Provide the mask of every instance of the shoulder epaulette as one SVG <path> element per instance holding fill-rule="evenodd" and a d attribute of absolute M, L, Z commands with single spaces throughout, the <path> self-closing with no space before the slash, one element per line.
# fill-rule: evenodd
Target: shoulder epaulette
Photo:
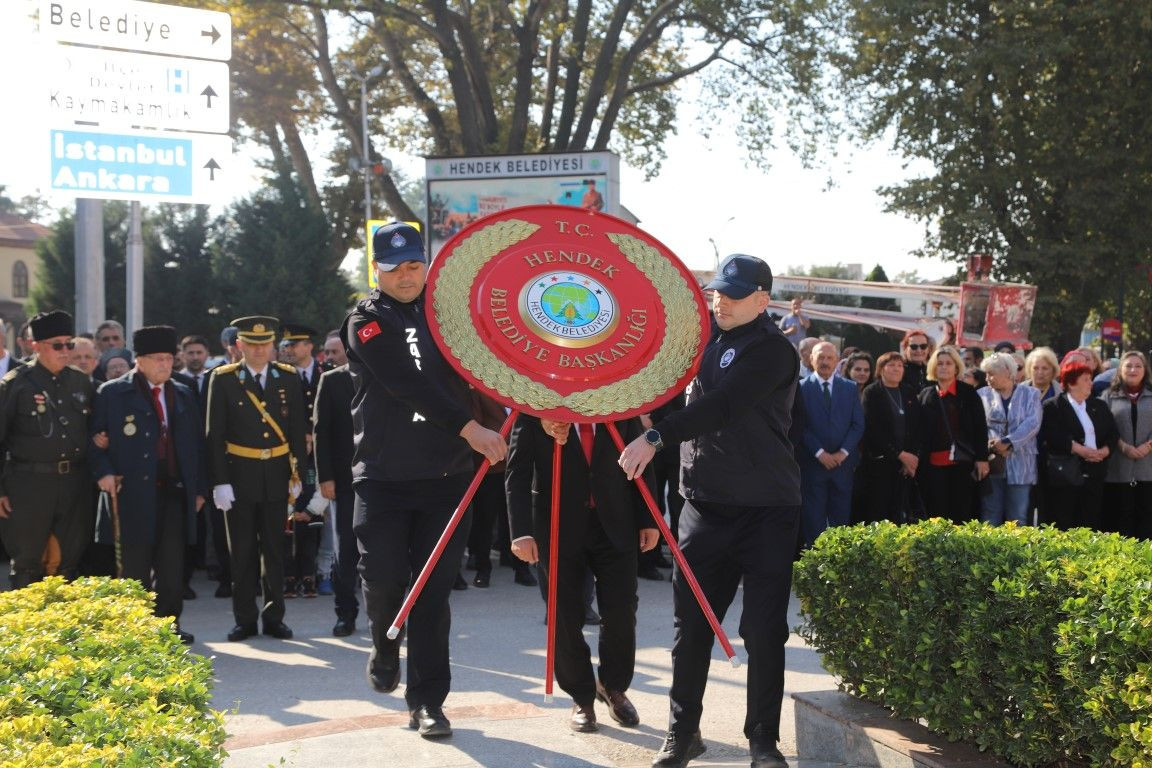
<path fill-rule="evenodd" d="M 29 364 L 25 363 L 18 367 L 10 370 L 0 379 L 0 382 L 10 382 L 20 376 L 25 374 L 31 367 Z"/>
<path fill-rule="evenodd" d="M 212 372 L 225 373 L 233 373 L 238 370 L 242 365 L 238 362 L 217 366 L 212 369 Z"/>
<path fill-rule="evenodd" d="M 288 364 L 277 361 L 276 360 L 273 364 L 280 370 L 287 373 L 291 373 L 296 374 L 298 369 L 293 365 Z"/>

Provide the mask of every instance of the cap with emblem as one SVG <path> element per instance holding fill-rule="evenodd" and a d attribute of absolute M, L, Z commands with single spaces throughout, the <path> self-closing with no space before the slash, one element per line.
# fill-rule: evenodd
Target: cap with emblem
<path fill-rule="evenodd" d="M 315 330 L 307 326 L 299 324 L 286 322 L 281 327 L 281 338 L 282 342 L 310 341 L 318 334 Z"/>
<path fill-rule="evenodd" d="M 72 315 L 62 310 L 51 310 L 53 311 L 37 313 L 29 322 L 33 340 L 38 341 L 64 336 L 70 337 L 74 335 L 74 325 Z"/>
<path fill-rule="evenodd" d="M 277 318 L 265 316 L 249 316 L 232 320 L 231 325 L 236 327 L 239 340 L 257 344 L 270 343 L 274 341 L 279 328 L 279 322 Z"/>
<path fill-rule="evenodd" d="M 422 237 L 416 228 L 404 222 L 392 222 L 376 230 L 373 237 L 373 259 L 382 271 L 391 271 L 404 262 L 413 261 L 426 262 Z"/>
<path fill-rule="evenodd" d="M 162 353 L 176 354 L 178 347 L 178 341 L 176 331 L 172 326 L 159 325 L 139 328 L 133 332 L 133 350 L 137 356 Z"/>
<path fill-rule="evenodd" d="M 726 258 L 714 279 L 704 286 L 705 290 L 715 290 L 732 299 L 740 300 L 760 290 L 770 292 L 772 285 L 772 274 L 768 264 L 758 257 L 742 254 L 733 254 Z"/>

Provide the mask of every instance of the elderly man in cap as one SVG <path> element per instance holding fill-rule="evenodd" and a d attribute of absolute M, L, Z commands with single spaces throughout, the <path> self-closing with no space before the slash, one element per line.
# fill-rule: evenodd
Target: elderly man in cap
<path fill-rule="evenodd" d="M 473 450 L 494 463 L 504 458 L 508 447 L 499 434 L 482 426 L 472 416 L 467 384 L 444 360 L 430 333 L 424 311 L 426 263 L 421 235 L 409 224 L 394 222 L 375 231 L 372 248 L 379 287 L 350 313 L 341 329 L 355 389 L 352 405 L 356 436 L 353 472 L 355 494 L 354 527 L 361 554 L 359 567 L 373 639 L 367 673 L 375 690 L 391 693 L 400 683 L 399 639 L 389 640 L 386 633 L 398 611 L 412 577 L 422 569 L 466 489 L 475 469 Z M 448 601 L 469 532 L 470 518 L 464 517 L 455 531 L 408 617 L 408 683 L 405 693 L 411 725 L 425 738 L 448 737 L 452 729 L 441 708 L 450 688 L 449 640 L 450 616 Z"/>
<path fill-rule="evenodd" d="M 92 472 L 102 492 L 119 496 L 121 576 L 138 580 L 156 594 L 155 615 L 173 618 L 180 641 L 191 645 L 194 636 L 180 629 L 179 620 L 183 605 L 185 552 L 187 543 L 195 536 L 195 514 L 204 503 L 207 485 L 201 462 L 202 423 L 197 396 L 189 387 L 172 379 L 172 368 L 178 341 L 174 327 L 152 326 L 135 330 L 132 343 L 136 354 L 134 370 L 99 387 L 89 432 L 107 435 L 107 447 L 93 449 Z"/>
<path fill-rule="evenodd" d="M 93 384 L 86 375 L 68 365 L 73 345 L 74 326 L 71 315 L 59 310 L 37 314 L 30 322 L 34 355 L 30 362 L 8 372 L 0 381 L 0 441 L 6 455 L 0 475 L 0 535 L 11 558 L 13 588 L 20 588 L 43 577 L 42 556 L 50 535 L 54 535 L 60 546 L 59 573 L 70 579 L 75 576 L 78 563 L 93 534 L 93 499 L 86 465 L 89 447 L 88 425 L 94 394 Z"/>
<path fill-rule="evenodd" d="M 242 360 L 215 368 L 209 384 L 207 431 L 207 453 L 215 506 L 224 512 L 231 551 L 233 609 L 236 625 L 227 636 L 230 641 L 241 641 L 257 633 L 257 619 L 262 617 L 264 634 L 286 640 L 293 636 L 285 622 L 283 544 L 288 506 L 300 490 L 298 463 L 305 460 L 306 415 L 299 380 L 294 367 L 272 361 L 278 321 L 272 317 L 252 316 L 232 321 L 239 331 L 237 343 Z M 263 563 L 263 610 L 255 604 L 257 580 Z"/>
<path fill-rule="evenodd" d="M 629 478 L 637 477 L 663 446 L 681 444 L 681 491 L 686 501 L 679 520 L 679 545 L 713 610 L 721 621 L 743 582 L 740 630 L 749 657 L 744 733 L 749 738 L 752 768 L 784 768 L 787 764 L 778 747 L 791 574 L 801 510 L 800 475 L 789 436 L 800 362 L 795 348 L 766 315 L 773 277 L 768 265 L 759 258 L 740 254 L 729 256 L 707 289 L 713 289 L 714 329 L 696 375 L 687 388 L 686 406 L 655 423 L 644 435 L 626 446 L 619 463 Z M 673 576 L 675 628 L 669 731 L 652 765 L 656 768 L 680 768 L 705 750 L 699 729 L 714 635 L 680 569 Z"/>

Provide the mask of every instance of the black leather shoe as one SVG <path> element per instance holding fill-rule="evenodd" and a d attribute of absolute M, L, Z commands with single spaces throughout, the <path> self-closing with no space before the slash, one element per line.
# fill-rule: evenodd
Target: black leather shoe
<path fill-rule="evenodd" d="M 453 590 L 462 591 L 468 589 L 468 583 L 458 571 L 456 576 L 455 581 L 452 588 Z"/>
<path fill-rule="evenodd" d="M 585 733 L 592 733 L 598 731 L 598 727 L 593 704 L 583 705 L 574 702 L 569 723 L 571 729 L 576 732 Z"/>
<path fill-rule="evenodd" d="M 263 631 L 263 635 L 271 636 L 278 639 L 285 640 L 292 639 L 293 635 L 292 631 L 287 625 L 281 622 L 269 625 L 265 624 Z"/>
<path fill-rule="evenodd" d="M 473 586 L 480 588 L 488 588 L 490 585 L 490 573 L 486 572 L 478 572 L 473 580 Z"/>
<path fill-rule="evenodd" d="M 228 598 L 232 597 L 232 587 L 230 582 L 226 581 L 220 583 L 214 593 L 216 598 Z"/>
<path fill-rule="evenodd" d="M 241 641 L 253 636 L 257 635 L 257 628 L 255 624 L 237 624 L 228 634 L 227 639 L 234 642 Z"/>
<path fill-rule="evenodd" d="M 528 568 L 519 568 L 515 571 L 514 580 L 515 583 L 520 585 L 532 587 L 537 586 L 538 583 L 535 577 Z"/>
<path fill-rule="evenodd" d="M 401 674 L 399 654 L 399 642 L 397 642 L 393 652 L 379 658 L 375 646 L 370 652 L 367 667 L 367 676 L 370 683 L 377 692 L 384 693 L 392 693 L 398 686 L 401 679 Z"/>
<path fill-rule="evenodd" d="M 667 734 L 661 750 L 657 753 L 652 763 L 653 768 L 683 768 L 692 759 L 706 752 L 699 730 L 690 735 L 680 734 L 671 729 Z"/>
<path fill-rule="evenodd" d="M 767 737 L 761 733 L 761 726 L 758 724 L 750 737 L 751 768 L 788 768 L 788 763 L 776 745 L 776 739 Z"/>
<path fill-rule="evenodd" d="M 409 728 L 417 729 L 420 735 L 425 738 L 441 738 L 451 736 L 452 732 L 449 720 L 445 716 L 441 707 L 432 705 L 423 705 L 410 712 Z"/>
<path fill-rule="evenodd" d="M 664 576 L 655 565 L 650 565 L 645 567 L 641 567 L 638 571 L 638 577 L 643 579 L 655 581 L 664 581 Z"/>
<path fill-rule="evenodd" d="M 346 637 L 352 635 L 356 630 L 355 620 L 350 620 L 340 619 L 335 624 L 332 631 L 333 636 L 338 637 Z"/>
<path fill-rule="evenodd" d="M 174 624 L 173 630 L 183 645 L 190 645 L 194 643 L 195 639 L 193 634 L 182 630 L 178 624 Z"/>
<path fill-rule="evenodd" d="M 623 691 L 610 690 L 605 688 L 601 683 L 597 682 L 596 698 L 608 706 L 610 715 L 615 722 L 624 727 L 636 727 L 639 723 L 638 712 Z"/>

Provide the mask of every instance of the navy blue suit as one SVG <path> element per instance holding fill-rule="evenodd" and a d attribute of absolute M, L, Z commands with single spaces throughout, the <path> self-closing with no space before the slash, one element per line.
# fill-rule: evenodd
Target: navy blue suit
<path fill-rule="evenodd" d="M 175 453 L 171 463 L 158 456 L 161 425 L 148 385 L 134 370 L 99 387 L 88 432 L 93 435 L 103 432 L 109 437 L 108 449 L 92 448 L 90 455 L 94 479 L 110 475 L 123 477 L 119 495 L 120 537 L 124 577 L 137 579 L 157 592 L 157 615 L 178 617 L 181 609 L 184 583 L 183 565 L 186 542 L 195 537 L 195 497 L 207 494 L 203 460 L 202 421 L 196 395 L 186 386 L 171 380 L 163 386 L 169 429 L 168 449 Z"/>
<path fill-rule="evenodd" d="M 799 388 L 805 417 L 802 444 L 797 452 L 800 469 L 803 501 L 802 533 L 805 546 L 810 546 L 827 527 L 850 523 L 853 474 L 860 457 L 858 447 L 864 431 L 864 415 L 856 382 L 834 376 L 830 389 L 831 399 L 826 398 L 819 378 L 814 372 L 802 381 Z M 818 451 L 834 454 L 842 449 L 848 452 L 848 459 L 833 470 L 826 469 L 817 458 Z"/>

